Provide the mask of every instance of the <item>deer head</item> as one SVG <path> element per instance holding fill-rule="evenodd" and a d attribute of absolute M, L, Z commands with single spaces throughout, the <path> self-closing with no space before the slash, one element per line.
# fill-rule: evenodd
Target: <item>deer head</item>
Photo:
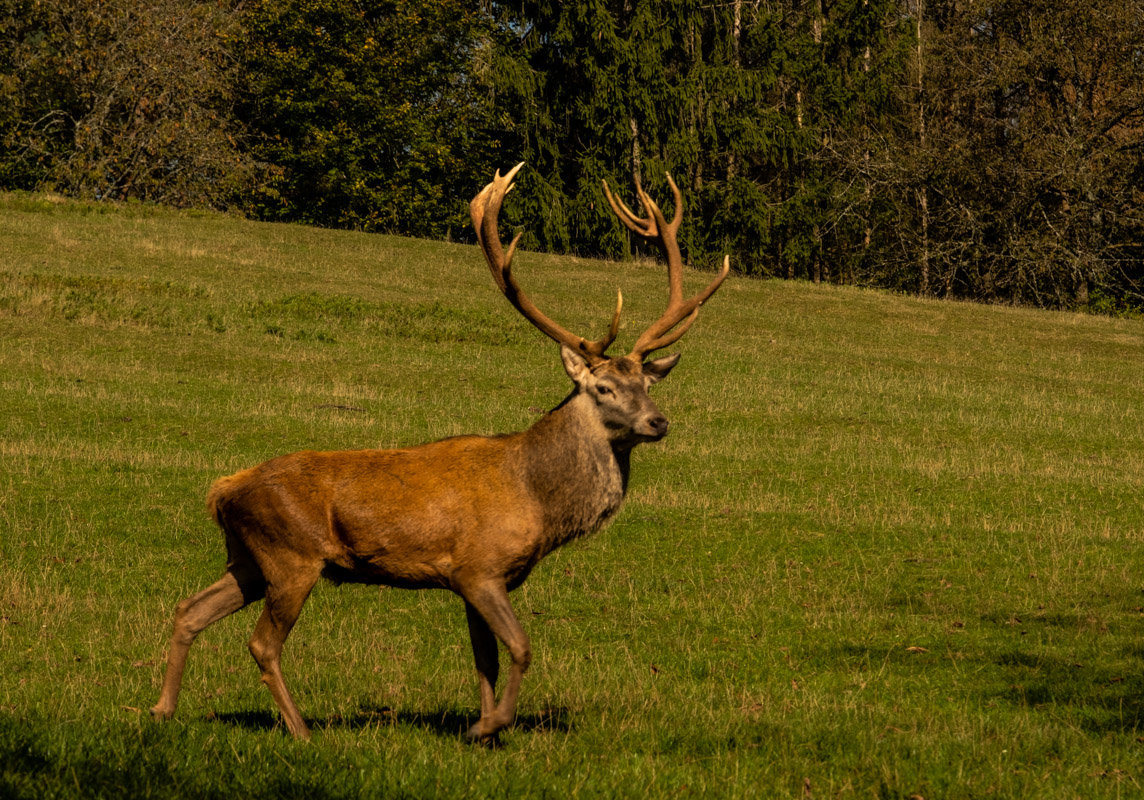
<path fill-rule="evenodd" d="M 628 229 L 663 249 L 668 267 L 669 298 L 666 311 L 639 336 L 630 353 L 619 358 L 605 354 L 617 336 L 623 299 L 620 291 L 608 331 L 601 339 L 587 340 L 571 332 L 548 317 L 524 293 L 511 270 L 511 262 L 521 234 L 515 235 L 506 252 L 502 247 L 498 229 L 498 217 L 504 197 L 513 188 L 515 176 L 524 165 L 522 161 L 502 177 L 498 170 L 493 180 L 470 202 L 470 211 L 478 240 L 497 286 L 522 316 L 561 346 L 561 355 L 565 370 L 577 388 L 575 393 L 591 399 L 599 420 L 614 443 L 620 446 L 661 439 L 667 432 L 669 424 L 647 392 L 650 386 L 666 377 L 679 360 L 679 353 L 646 361 L 649 355 L 676 342 L 694 323 L 701 305 L 717 290 L 729 272 L 729 257 L 725 256 L 722 269 L 703 291 L 684 301 L 682 285 L 682 259 L 676 235 L 683 215 L 682 195 L 671 176 L 666 176 L 674 196 L 674 215 L 670 222 L 637 182 L 637 194 L 647 215 L 641 218 L 612 194 L 605 180 L 602 187 L 612 210 Z"/>

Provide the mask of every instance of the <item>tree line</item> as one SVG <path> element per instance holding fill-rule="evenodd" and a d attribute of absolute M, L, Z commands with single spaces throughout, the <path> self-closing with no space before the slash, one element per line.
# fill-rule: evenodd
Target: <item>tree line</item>
<path fill-rule="evenodd" d="M 507 221 L 526 224 L 526 248 L 624 258 L 637 246 L 609 213 L 600 184 L 605 178 L 632 203 L 637 180 L 655 197 L 668 198 L 664 173 L 669 171 L 684 191 L 688 214 L 680 242 L 689 263 L 712 267 L 725 251 L 742 273 L 885 287 L 925 295 L 1126 313 L 1144 307 L 1144 0 L 591 0 L 579 3 L 368 0 L 0 0 L 0 187 L 51 190 L 74 196 L 236 210 L 256 218 L 470 241 L 467 201 L 497 168 L 523 158 L 530 167 L 505 206 Z"/>

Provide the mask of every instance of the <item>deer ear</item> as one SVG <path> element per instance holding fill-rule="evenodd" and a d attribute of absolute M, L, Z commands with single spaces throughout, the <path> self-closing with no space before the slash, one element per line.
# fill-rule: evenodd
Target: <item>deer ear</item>
<path fill-rule="evenodd" d="M 561 344 L 561 356 L 565 370 L 568 375 L 577 386 L 583 386 L 590 374 L 590 369 L 586 359 L 568 346 Z"/>
<path fill-rule="evenodd" d="M 650 383 L 654 384 L 665 378 L 680 360 L 680 354 L 677 353 L 672 355 L 659 358 L 642 364 L 643 373 Z"/>

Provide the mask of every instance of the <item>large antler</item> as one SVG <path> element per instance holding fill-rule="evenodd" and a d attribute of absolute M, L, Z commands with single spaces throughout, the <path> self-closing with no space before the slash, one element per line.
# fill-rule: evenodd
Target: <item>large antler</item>
<path fill-rule="evenodd" d="M 676 235 L 682 218 L 683 208 L 681 192 L 669 174 L 667 179 L 674 196 L 674 217 L 669 224 L 656 203 L 645 193 L 637 180 L 636 189 L 640 201 L 648 216 L 644 218 L 639 217 L 621 200 L 613 196 L 605 180 L 603 186 L 606 197 L 614 213 L 628 229 L 652 243 L 657 244 L 663 249 L 668 263 L 669 297 L 667 309 L 662 316 L 640 335 L 629 357 L 641 361 L 651 352 L 669 346 L 682 337 L 696 319 L 699 308 L 719 287 L 729 271 L 729 256 L 725 256 L 721 273 L 701 292 L 684 302 L 682 287 L 682 260 Z"/>
<path fill-rule="evenodd" d="M 494 280 L 511 304 L 532 324 L 552 339 L 577 351 L 593 366 L 608 360 L 605 352 L 617 335 L 622 304 L 622 294 L 618 293 L 616 307 L 607 336 L 591 342 L 571 333 L 540 311 L 522 291 L 511 271 L 511 261 L 517 244 L 522 234 L 518 233 L 513 239 L 506 253 L 502 249 L 497 220 L 504 197 L 513 187 L 513 178 L 524 165 L 522 161 L 502 177 L 498 169 L 494 178 L 470 203 L 470 211 L 476 233 Z"/>

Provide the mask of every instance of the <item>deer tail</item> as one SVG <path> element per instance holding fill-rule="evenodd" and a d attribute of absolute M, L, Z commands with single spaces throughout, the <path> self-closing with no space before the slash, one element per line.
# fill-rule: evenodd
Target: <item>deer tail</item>
<path fill-rule="evenodd" d="M 234 483 L 232 475 L 216 480 L 209 489 L 206 502 L 208 513 L 225 532 L 226 526 L 223 515 L 223 505 Z"/>

